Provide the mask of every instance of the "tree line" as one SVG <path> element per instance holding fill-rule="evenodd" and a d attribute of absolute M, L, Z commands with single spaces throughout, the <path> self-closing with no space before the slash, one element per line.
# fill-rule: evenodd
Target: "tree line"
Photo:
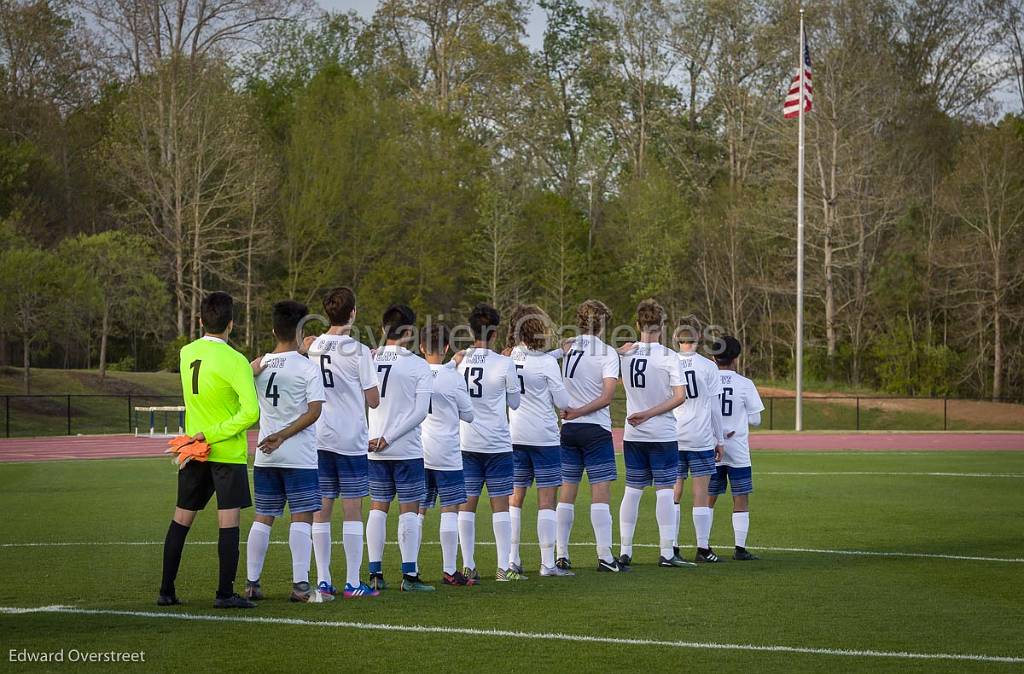
<path fill-rule="evenodd" d="M 745 368 L 759 378 L 791 378 L 794 355 L 796 127 L 781 115 L 781 101 L 797 61 L 796 0 L 536 0 L 547 21 L 540 46 L 527 45 L 527 0 L 382 0 L 369 20 L 291 0 L 0 0 L 0 364 L 31 365 L 154 369 L 198 330 L 198 299 L 210 289 L 228 289 L 238 300 L 237 347 L 252 354 L 267 346 L 270 302 L 288 296 L 315 306 L 324 288 L 350 284 L 360 296 L 360 322 L 370 325 L 389 302 L 406 301 L 420 313 L 456 318 L 480 300 L 506 311 L 519 302 L 538 302 L 558 323 L 571 323 L 576 303 L 590 296 L 602 299 L 627 323 L 639 298 L 656 297 L 674 314 L 693 313 L 735 334 L 746 344 Z M 1024 105 L 1024 3 L 1016 0 L 818 0 L 804 4 L 814 76 L 814 111 L 807 116 L 807 371 L 811 379 L 911 395 L 1024 396 L 1024 123 L 1018 113 Z"/>

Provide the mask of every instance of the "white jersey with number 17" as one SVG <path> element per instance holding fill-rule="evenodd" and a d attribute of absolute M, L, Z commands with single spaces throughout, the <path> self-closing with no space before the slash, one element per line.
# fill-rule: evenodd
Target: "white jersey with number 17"
<path fill-rule="evenodd" d="M 616 350 L 594 335 L 581 335 L 576 337 L 571 347 L 562 357 L 562 370 L 563 382 L 569 395 L 569 407 L 576 408 L 585 406 L 601 396 L 605 379 L 618 379 L 620 368 L 619 356 Z M 609 407 L 605 407 L 589 414 L 563 422 L 567 424 L 577 423 L 601 425 L 606 430 L 611 430 L 611 419 Z"/>

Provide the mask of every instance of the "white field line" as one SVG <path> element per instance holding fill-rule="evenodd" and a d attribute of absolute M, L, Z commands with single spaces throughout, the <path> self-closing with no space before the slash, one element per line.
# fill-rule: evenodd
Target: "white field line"
<path fill-rule="evenodd" d="M 874 551 L 771 546 L 748 546 L 749 549 L 772 552 L 802 553 L 845 556 L 940 559 L 947 560 L 1010 563 L 1024 563 L 1024 558 L 994 557 L 894 551 Z M 55 541 L 44 542 L 0 543 L 0 549 L 35 548 L 146 546 L 162 546 L 164 541 Z M 594 548 L 596 543 L 588 542 L 571 542 L 569 546 Z M 188 541 L 187 545 L 216 545 L 218 541 Z M 659 548 L 658 544 L 642 543 L 634 543 L 632 547 L 647 548 Z M 495 546 L 494 541 L 476 540 L 476 546 Z M 440 541 L 422 541 L 421 546 L 440 546 Z M 271 540 L 270 545 L 287 545 L 289 541 Z M 520 545 L 527 546 L 537 545 L 536 541 L 522 540 Z M 397 541 L 386 541 L 386 545 L 397 545 Z M 335 545 L 342 545 L 342 541 L 331 541 Z"/>
<path fill-rule="evenodd" d="M 0 614 L 10 615 L 45 614 L 61 614 L 209 622 L 295 626 L 325 628 L 506 638 L 529 640 L 595 643 L 619 646 L 661 647 L 682 649 L 723 650 L 871 658 L 989 662 L 996 663 L 1024 663 L 1024 657 L 977 654 L 907 652 L 794 646 L 659 640 L 639 638 L 606 637 L 595 635 L 521 631 L 424 625 L 403 625 L 346 621 L 335 621 L 269 617 L 212 615 L 168 612 L 88 609 L 55 605 L 30 608 L 0 607 Z"/>
<path fill-rule="evenodd" d="M 949 472 L 897 472 L 875 471 L 804 471 L 800 472 L 788 471 L 755 471 L 754 476 L 771 475 L 796 476 L 843 476 L 847 475 L 860 476 L 903 476 L 936 477 L 983 478 L 1024 478 L 1024 473 L 971 473 Z"/>

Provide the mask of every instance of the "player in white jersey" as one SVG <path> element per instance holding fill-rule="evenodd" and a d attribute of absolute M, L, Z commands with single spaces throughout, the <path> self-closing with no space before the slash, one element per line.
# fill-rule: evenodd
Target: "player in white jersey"
<path fill-rule="evenodd" d="M 749 494 L 753 491 L 749 441 L 749 426 L 759 426 L 764 405 L 753 382 L 735 371 L 736 363 L 742 349 L 740 342 L 732 336 L 725 335 L 715 343 L 715 359 L 718 365 L 722 386 L 721 406 L 725 436 L 724 455 L 718 465 L 709 487 L 711 508 L 715 503 L 718 496 L 725 493 L 727 486 L 731 489 L 733 500 L 733 510 L 732 519 L 735 549 L 733 559 L 741 561 L 751 561 L 759 558 L 746 550 L 746 540 L 749 529 Z"/>
<path fill-rule="evenodd" d="M 399 503 L 398 540 L 401 557 L 402 582 L 400 588 L 404 592 L 434 591 L 433 587 L 421 581 L 417 568 L 421 536 L 421 527 L 418 512 L 425 495 L 424 453 L 421 437 L 421 424 L 427 416 L 431 400 L 433 374 L 427 362 L 405 347 L 414 339 L 416 315 L 407 305 L 394 304 L 383 313 L 382 326 L 385 345 L 377 350 L 374 359 L 380 382 L 380 405 L 369 413 L 369 450 L 371 507 L 367 524 L 367 545 L 371 588 L 385 590 L 382 562 L 386 533 L 387 517 L 391 502 L 397 496 Z"/>
<path fill-rule="evenodd" d="M 536 479 L 538 513 L 536 527 L 541 554 L 540 573 L 541 577 L 574 576 L 573 571 L 558 568 L 555 563 L 556 515 L 555 508 L 558 488 L 561 483 L 561 456 L 558 418 L 554 409 L 564 410 L 569 407 L 569 397 L 563 384 L 558 361 L 544 350 L 550 338 L 550 319 L 537 305 L 524 305 L 517 308 L 511 316 L 508 337 L 512 349 L 511 356 L 517 371 L 521 399 L 519 407 L 509 412 L 514 466 L 514 489 L 510 500 L 511 538 L 509 569 L 523 574 L 520 552 L 521 510 L 528 489 Z"/>
<path fill-rule="evenodd" d="M 454 363 L 442 364 L 449 350 L 450 332 L 444 324 L 428 323 L 420 332 L 420 351 L 430 367 L 434 378 L 428 413 L 421 427 L 424 458 L 426 495 L 420 508 L 421 519 L 439 497 L 441 508 L 439 536 L 442 550 L 443 580 L 444 585 L 460 586 L 475 585 L 477 581 L 467 578 L 457 569 L 458 539 L 458 508 L 467 501 L 460 444 L 460 421 L 468 423 L 473 421 L 473 408 L 464 380 L 455 369 Z"/>
<path fill-rule="evenodd" d="M 493 529 L 497 551 L 496 581 L 523 581 L 526 577 L 507 568 L 510 553 L 511 525 L 509 511 L 509 497 L 513 490 L 513 459 L 511 439 L 506 407 L 515 410 L 520 404 L 520 387 L 513 360 L 496 352 L 493 348 L 500 322 L 498 311 L 487 304 L 479 304 L 471 312 L 468 323 L 474 339 L 474 345 L 462 355 L 458 370 L 466 385 L 473 407 L 473 423 L 461 422 L 461 441 L 467 502 L 460 507 L 459 529 L 465 577 L 479 580 L 475 559 L 475 519 L 477 505 L 485 483 L 491 504 Z"/>
<path fill-rule="evenodd" d="M 622 375 L 627 401 L 627 423 L 624 434 L 624 460 L 626 468 L 626 486 L 620 509 L 620 565 L 627 567 L 632 564 L 634 535 L 643 488 L 653 485 L 656 491 L 656 518 L 659 530 L 660 550 L 659 567 L 694 566 L 674 553 L 673 546 L 676 524 L 673 497 L 678 468 L 678 448 L 676 422 L 673 411 L 686 401 L 678 353 L 660 343 L 665 321 L 665 311 L 654 299 L 645 299 L 637 307 L 637 328 L 640 333 L 640 341 L 625 348 L 621 361 Z"/>
<path fill-rule="evenodd" d="M 696 351 L 704 328 L 693 314 L 681 318 L 674 333 L 674 340 L 678 345 L 687 403 L 675 409 L 679 448 L 679 468 L 674 493 L 677 542 L 678 538 L 681 499 L 686 478 L 690 474 L 693 504 L 692 515 L 697 547 L 695 562 L 712 563 L 720 561 L 709 545 L 712 516 L 708 495 L 709 480 L 715 472 L 715 461 L 721 459 L 724 443 L 721 415 L 721 383 L 717 365 Z M 678 541 L 673 549 L 679 556 Z"/>
<path fill-rule="evenodd" d="M 618 572 L 622 570 L 612 553 L 612 517 L 610 509 L 611 484 L 618 478 L 609 410 L 619 378 L 619 354 L 601 339 L 613 315 L 604 303 L 593 299 L 582 302 L 577 311 L 577 326 L 580 332 L 564 352 L 558 352 L 556 356 L 561 358 L 563 382 L 569 397 L 570 408 L 563 412 L 563 422 L 560 435 L 562 482 L 556 513 L 556 567 L 565 570 L 572 569 L 568 551 L 578 489 L 585 468 L 591 489 L 591 522 L 594 532 L 598 558 L 597 570 L 603 572 Z"/>
<path fill-rule="evenodd" d="M 308 582 L 313 514 L 321 508 L 317 471 L 316 434 L 314 425 L 319 417 L 325 397 L 319 371 L 308 359 L 297 352 L 296 328 L 307 312 L 306 306 L 294 301 L 281 301 L 272 306 L 273 330 L 277 343 L 273 352 L 265 355 L 254 368 L 260 415 L 260 429 L 253 473 L 256 513 L 248 538 L 246 597 L 253 600 L 262 599 L 260 580 L 274 519 L 283 515 L 286 502 L 290 513 L 289 545 L 292 557 L 293 581 L 290 601 L 307 602 L 316 597 Z"/>
<path fill-rule="evenodd" d="M 350 335 L 356 312 L 356 297 L 350 288 L 340 287 L 329 291 L 322 304 L 331 325 L 327 333 L 316 338 L 309 348 L 309 358 L 320 370 L 326 397 L 323 413 L 317 425 L 317 438 L 320 488 L 322 495 L 322 507 L 314 520 L 312 536 L 318 577 L 318 592 L 336 595 L 330 572 L 331 548 L 331 519 L 334 501 L 341 497 L 344 518 L 342 539 L 347 568 L 344 596 L 348 598 L 375 596 L 376 592 L 360 580 L 363 551 L 362 499 L 369 494 L 367 447 L 366 407 L 374 408 L 379 404 L 378 381 L 369 349 Z"/>

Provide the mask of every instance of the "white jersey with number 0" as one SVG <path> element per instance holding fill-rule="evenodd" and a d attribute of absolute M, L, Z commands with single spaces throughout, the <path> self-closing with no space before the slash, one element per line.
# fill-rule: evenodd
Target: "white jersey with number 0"
<path fill-rule="evenodd" d="M 638 342 L 633 349 L 621 358 L 622 377 L 627 399 L 627 418 L 637 412 L 641 412 L 666 402 L 673 394 L 672 387 L 682 386 L 682 377 L 679 358 L 676 352 L 658 343 L 648 343 Z M 676 442 L 677 437 L 675 415 L 670 411 L 649 419 L 635 427 L 626 422 L 623 440 L 643 442 Z"/>
<path fill-rule="evenodd" d="M 460 420 L 466 418 L 472 419 L 473 409 L 464 380 L 456 370 L 453 363 L 443 365 L 429 365 L 434 377 L 430 405 L 427 417 L 421 425 L 425 468 L 436 470 L 461 470 L 463 466 L 461 453 Z"/>
<path fill-rule="evenodd" d="M 554 407 L 562 409 L 568 407 L 569 396 L 565 389 L 557 360 L 547 353 L 530 350 L 521 345 L 513 350 L 511 356 L 515 366 L 521 394 L 520 407 L 509 411 L 512 444 L 537 446 L 558 446 L 560 442 L 558 420 Z"/>
<path fill-rule="evenodd" d="M 384 450 L 370 453 L 369 459 L 376 460 L 422 459 L 421 424 L 417 423 L 403 432 L 415 411 L 418 396 L 430 396 L 434 376 L 425 360 L 401 346 L 390 345 L 381 348 L 377 351 L 374 361 L 379 382 L 380 405 L 369 412 L 369 434 L 371 438 L 384 437 L 389 444 Z"/>
<path fill-rule="evenodd" d="M 474 419 L 472 423 L 461 422 L 461 445 L 463 451 L 487 453 L 512 452 L 510 430 L 507 414 L 507 401 L 509 396 L 519 396 L 519 382 L 513 360 L 489 349 L 473 348 L 467 351 L 458 368 L 468 392 L 474 411 Z"/>
<path fill-rule="evenodd" d="M 722 387 L 722 411 L 725 440 L 723 461 L 718 465 L 726 465 L 734 467 L 745 467 L 751 465 L 749 444 L 748 416 L 754 414 L 758 414 L 765 409 L 754 383 L 749 379 L 731 370 L 719 370 Z"/>
<path fill-rule="evenodd" d="M 368 348 L 348 335 L 334 335 L 326 334 L 318 337 L 309 349 L 309 360 L 320 369 L 326 401 L 316 427 L 318 449 L 353 456 L 367 453 L 368 440 L 364 391 L 377 386 L 377 377 Z"/>
<path fill-rule="evenodd" d="M 687 399 L 685 403 L 674 410 L 677 426 L 679 450 L 684 451 L 713 450 L 717 444 L 712 417 L 720 408 L 721 382 L 717 365 L 709 359 L 697 353 L 678 352 Z"/>
<path fill-rule="evenodd" d="M 601 396 L 605 379 L 618 379 L 620 366 L 619 354 L 612 347 L 594 335 L 581 335 L 576 337 L 571 347 L 562 357 L 562 373 L 564 385 L 569 395 L 569 407 L 576 408 L 590 403 Z M 583 423 L 600 425 L 607 430 L 611 430 L 611 418 L 608 406 L 586 415 L 563 423 Z"/>
<path fill-rule="evenodd" d="M 325 397 L 320 373 L 315 365 L 295 351 L 267 354 L 261 360 L 263 370 L 255 379 L 260 411 L 259 441 L 286 428 L 308 411 L 309 402 L 324 401 Z M 271 467 L 314 469 L 318 468 L 316 431 L 314 425 L 306 428 L 286 440 L 270 454 L 257 450 L 255 457 L 255 466 Z"/>

